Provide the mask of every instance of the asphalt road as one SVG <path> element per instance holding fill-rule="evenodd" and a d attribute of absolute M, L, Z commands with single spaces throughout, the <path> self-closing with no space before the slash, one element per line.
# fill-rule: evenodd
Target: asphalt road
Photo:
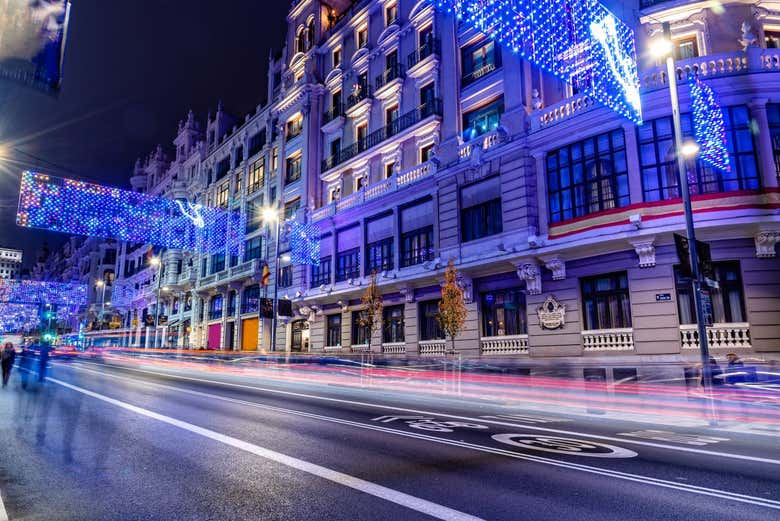
<path fill-rule="evenodd" d="M 0 392 L 0 495 L 11 520 L 86 520 L 315 519 L 319 520 L 452 519 L 561 520 L 764 520 L 780 518 L 780 438 L 708 428 L 658 425 L 608 418 L 532 410 L 502 404 L 499 397 L 460 399 L 457 394 L 416 393 L 321 382 L 291 369 L 292 380 L 192 367 L 170 367 L 146 363 L 53 362 L 47 382 L 21 389 L 18 369 L 9 387 Z"/>

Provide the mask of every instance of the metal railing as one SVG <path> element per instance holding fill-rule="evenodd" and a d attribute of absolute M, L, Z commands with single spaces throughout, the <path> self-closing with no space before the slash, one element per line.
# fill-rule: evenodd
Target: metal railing
<path fill-rule="evenodd" d="M 375 89 L 379 90 L 395 80 L 403 77 L 404 73 L 404 67 L 399 63 L 395 63 L 381 74 L 376 77 L 375 82 Z"/>
<path fill-rule="evenodd" d="M 407 65 L 409 70 L 430 56 L 435 54 L 440 56 L 441 52 L 441 41 L 438 39 L 430 39 L 413 52 L 408 55 L 407 60 Z"/>

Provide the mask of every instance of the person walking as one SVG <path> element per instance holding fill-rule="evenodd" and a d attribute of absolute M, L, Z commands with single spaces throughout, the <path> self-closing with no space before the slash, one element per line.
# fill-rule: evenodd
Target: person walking
<path fill-rule="evenodd" d="M 736 353 L 728 353 L 726 356 L 728 361 L 727 368 L 727 383 L 734 385 L 735 384 L 746 383 L 744 364 Z"/>
<path fill-rule="evenodd" d="M 0 357 L 2 370 L 2 388 L 6 387 L 10 378 L 11 371 L 15 361 L 16 353 L 12 343 L 8 342 L 0 353 Z"/>

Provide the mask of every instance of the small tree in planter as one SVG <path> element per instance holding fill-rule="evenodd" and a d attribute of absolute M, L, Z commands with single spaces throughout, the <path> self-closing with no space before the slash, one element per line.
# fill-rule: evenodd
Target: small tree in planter
<path fill-rule="evenodd" d="M 374 270 L 371 275 L 370 282 L 362 296 L 362 303 L 364 310 L 360 313 L 359 324 L 362 327 L 367 329 L 367 336 L 368 350 L 371 351 L 371 343 L 372 337 L 380 322 L 383 309 L 383 305 L 382 296 L 377 285 L 377 274 Z"/>
<path fill-rule="evenodd" d="M 450 338 L 453 354 L 455 349 L 454 340 L 464 329 L 467 316 L 467 310 L 462 289 L 457 281 L 457 272 L 454 265 L 454 261 L 450 259 L 445 274 L 445 281 L 442 287 L 442 296 L 439 306 L 439 314 L 437 319 L 442 330 L 446 337 Z"/>

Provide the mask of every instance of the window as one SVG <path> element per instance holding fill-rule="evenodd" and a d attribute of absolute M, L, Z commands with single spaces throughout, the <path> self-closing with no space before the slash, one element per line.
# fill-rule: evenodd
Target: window
<path fill-rule="evenodd" d="M 365 175 L 358 175 L 355 179 L 355 190 L 353 191 L 357 192 L 363 189 L 367 184 L 367 176 Z"/>
<path fill-rule="evenodd" d="M 331 284 L 331 257 L 330 256 L 320 259 L 319 266 L 312 266 L 311 271 L 312 269 L 311 287 L 315 288 L 323 285 L 327 285 Z"/>
<path fill-rule="evenodd" d="M 294 118 L 287 122 L 286 129 L 286 137 L 288 141 L 298 136 L 302 133 L 303 129 L 303 117 Z"/>
<path fill-rule="evenodd" d="M 338 253 L 336 261 L 336 282 L 341 282 L 350 279 L 358 278 L 360 275 L 360 269 L 359 262 L 360 252 L 359 247 L 348 251 Z"/>
<path fill-rule="evenodd" d="M 221 208 L 227 208 L 229 199 L 229 183 L 225 182 L 217 189 L 216 200 L 217 206 Z"/>
<path fill-rule="evenodd" d="M 279 279 L 279 288 L 287 288 L 293 286 L 293 269 L 292 265 L 288 265 L 280 268 Z"/>
<path fill-rule="evenodd" d="M 352 314 L 352 336 L 351 341 L 353 346 L 360 345 L 365 345 L 369 343 L 370 335 L 370 331 L 368 326 L 359 324 L 361 319 L 364 315 L 366 311 L 354 311 Z"/>
<path fill-rule="evenodd" d="M 254 162 L 250 168 L 248 183 L 248 193 L 253 193 L 259 190 L 264 185 L 265 179 L 265 158 L 260 158 Z"/>
<path fill-rule="evenodd" d="M 269 200 L 271 205 L 275 204 L 277 200 L 277 187 L 273 185 L 270 189 L 269 194 Z"/>
<path fill-rule="evenodd" d="M 275 175 L 277 173 L 278 165 L 278 149 L 279 148 L 275 147 L 272 150 L 271 161 L 271 165 L 272 175 Z"/>
<path fill-rule="evenodd" d="M 231 254 L 230 257 L 229 265 L 231 268 L 237 266 L 239 262 L 239 256 L 234 254 Z"/>
<path fill-rule="evenodd" d="M 341 346 L 341 314 L 335 314 L 333 315 L 328 315 L 326 322 L 326 346 L 330 347 Z"/>
<path fill-rule="evenodd" d="M 398 118 L 399 114 L 399 109 L 397 104 L 395 104 L 385 109 L 385 124 L 390 125 Z"/>
<path fill-rule="evenodd" d="M 549 209 L 551 222 L 556 222 L 629 205 L 629 192 L 624 134 L 622 128 L 614 131 L 596 136 L 549 153 L 547 157 L 547 173 Z"/>
<path fill-rule="evenodd" d="M 431 225 L 427 227 L 403 233 L 401 237 L 401 267 L 407 267 L 419 264 L 433 259 L 434 250 L 433 247 L 433 229 Z"/>
<path fill-rule="evenodd" d="M 470 141 L 486 133 L 491 132 L 497 129 L 500 123 L 500 118 L 504 111 L 504 101 L 502 96 L 492 102 L 481 107 L 468 112 L 463 115 L 463 125 L 464 133 L 463 140 Z"/>
<path fill-rule="evenodd" d="M 698 46 L 696 35 L 673 40 L 675 60 L 683 60 L 700 56 L 699 55 Z"/>
<path fill-rule="evenodd" d="M 301 203 L 300 198 L 297 198 L 285 204 L 284 209 L 284 221 L 294 219 L 297 212 L 300 208 Z"/>
<path fill-rule="evenodd" d="M 228 301 L 227 316 L 234 316 L 236 311 L 237 291 L 230 291 L 228 294 Z"/>
<path fill-rule="evenodd" d="M 398 21 L 398 7 L 397 3 L 392 3 L 385 8 L 385 18 L 386 26 L 390 26 Z"/>
<path fill-rule="evenodd" d="M 394 174 L 395 168 L 395 162 L 390 162 L 385 164 L 385 178 L 390 178 Z"/>
<path fill-rule="evenodd" d="M 367 244 L 367 255 L 366 272 L 369 273 L 393 270 L 394 266 L 394 239 L 391 237 Z"/>
<path fill-rule="evenodd" d="M 465 86 L 474 82 L 501 67 L 501 54 L 498 46 L 492 41 L 481 43 L 462 49 L 461 53 L 463 78 L 462 79 L 462 85 Z"/>
<path fill-rule="evenodd" d="M 110 248 L 105 250 L 103 258 L 102 264 L 107 265 L 114 265 L 116 262 L 116 258 L 117 252 L 115 248 Z"/>
<path fill-rule="evenodd" d="M 209 303 L 208 318 L 210 320 L 217 320 L 222 318 L 223 310 L 223 299 L 222 295 L 217 295 L 212 298 Z"/>
<path fill-rule="evenodd" d="M 330 149 L 331 157 L 335 158 L 339 155 L 341 148 L 341 138 L 337 138 L 330 142 Z"/>
<path fill-rule="evenodd" d="M 444 334 L 438 321 L 439 311 L 439 300 L 428 301 L 420 302 L 419 307 L 419 328 L 420 340 L 424 341 L 429 340 L 444 339 Z"/>
<path fill-rule="evenodd" d="M 243 146 L 239 146 L 235 149 L 234 156 L 234 168 L 238 167 L 243 159 L 244 159 Z"/>
<path fill-rule="evenodd" d="M 488 337 L 522 335 L 527 334 L 527 324 L 525 295 L 523 289 L 509 289 L 483 293 L 481 305 L 483 336 Z"/>
<path fill-rule="evenodd" d="M 383 343 L 399 343 L 405 341 L 404 318 L 404 305 L 398 305 L 396 306 L 388 306 L 383 309 L 383 319 L 382 339 Z"/>
<path fill-rule="evenodd" d="M 363 26 L 357 30 L 356 38 L 357 48 L 360 49 L 364 48 L 368 42 L 368 30 L 367 26 Z"/>
<path fill-rule="evenodd" d="M 719 288 L 709 288 L 712 305 L 713 323 L 742 323 L 747 322 L 744 305 L 744 299 L 739 262 L 720 262 L 712 264 Z M 675 267 L 675 275 L 678 309 L 680 324 L 696 324 L 696 311 L 692 280 L 681 275 L 678 267 Z"/>
<path fill-rule="evenodd" d="M 230 169 L 230 158 L 229 156 L 221 160 L 217 165 L 216 170 L 215 181 L 223 178 L 227 174 Z"/>
<path fill-rule="evenodd" d="M 774 161 L 775 163 L 776 175 L 780 176 L 780 104 L 768 104 L 767 109 L 769 124 L 770 135 L 772 140 Z M 778 34 L 778 38 L 780 38 L 780 34 Z"/>
<path fill-rule="evenodd" d="M 617 329 L 632 327 L 631 310 L 627 274 L 623 272 L 614 274 L 585 278 L 581 282 L 583 305 L 583 321 L 585 330 Z"/>
<path fill-rule="evenodd" d="M 192 295 L 188 293 L 185 298 L 184 303 L 184 312 L 188 312 L 192 310 Z"/>
<path fill-rule="evenodd" d="M 221 253 L 212 255 L 211 272 L 212 274 L 224 271 L 225 267 L 225 253 Z"/>
<path fill-rule="evenodd" d="M 245 229 L 247 234 L 253 233 L 260 229 L 263 224 L 262 214 L 261 209 L 262 205 L 255 201 L 247 203 L 246 208 L 246 225 Z"/>
<path fill-rule="evenodd" d="M 264 146 L 266 142 L 266 131 L 267 130 L 263 129 L 258 132 L 250 137 L 249 148 L 249 157 L 253 156 L 257 154 L 261 151 Z"/>
<path fill-rule="evenodd" d="M 241 303 L 241 313 L 253 313 L 259 311 L 260 291 L 260 285 L 253 285 L 246 288 L 242 294 Z"/>
<path fill-rule="evenodd" d="M 242 194 L 243 186 L 243 177 L 242 173 L 238 173 L 235 177 L 235 197 L 240 198 Z"/>
<path fill-rule="evenodd" d="M 468 207 L 461 209 L 461 229 L 462 241 L 466 242 L 501 233 L 503 230 L 502 222 L 501 199 L 497 198 Z"/>
<path fill-rule="evenodd" d="M 431 160 L 433 151 L 433 144 L 429 144 L 424 146 L 420 150 L 420 163 L 424 163 Z"/>
<path fill-rule="evenodd" d="M 688 176 L 691 195 L 742 190 L 754 190 L 760 188 L 756 154 L 748 109 L 744 106 L 723 107 L 725 127 L 731 168 L 730 172 L 721 172 L 698 161 L 688 163 Z M 671 118 L 667 117 L 646 122 L 637 129 L 644 195 L 646 201 L 656 201 L 680 197 L 678 183 Z M 690 114 L 682 114 L 682 130 L 685 137 L 693 136 L 692 121 Z M 768 106 L 768 114 L 770 121 L 770 133 L 774 122 L 780 120 Z"/>
<path fill-rule="evenodd" d="M 244 256 L 245 262 L 261 258 L 262 256 L 262 237 L 256 237 L 251 239 L 250 239 L 245 242 L 245 252 Z"/>
<path fill-rule="evenodd" d="M 432 102 L 435 98 L 435 84 L 432 82 L 420 88 L 420 105 L 425 105 Z"/>
<path fill-rule="evenodd" d="M 362 151 L 366 148 L 365 139 L 368 133 L 368 123 L 363 123 L 358 125 L 357 125 L 355 130 L 356 134 L 356 141 L 359 147 Z"/>
<path fill-rule="evenodd" d="M 288 158 L 286 168 L 286 177 L 285 181 L 287 185 L 300 179 L 301 175 L 302 156 L 298 154 L 297 156 Z"/>
<path fill-rule="evenodd" d="M 207 258 L 202 258 L 201 261 L 201 271 L 200 276 L 202 277 L 206 277 L 207 273 Z"/>
<path fill-rule="evenodd" d="M 334 69 L 340 67 L 342 62 L 342 49 L 343 48 L 339 47 L 335 49 L 334 49 L 332 53 L 332 65 Z"/>

